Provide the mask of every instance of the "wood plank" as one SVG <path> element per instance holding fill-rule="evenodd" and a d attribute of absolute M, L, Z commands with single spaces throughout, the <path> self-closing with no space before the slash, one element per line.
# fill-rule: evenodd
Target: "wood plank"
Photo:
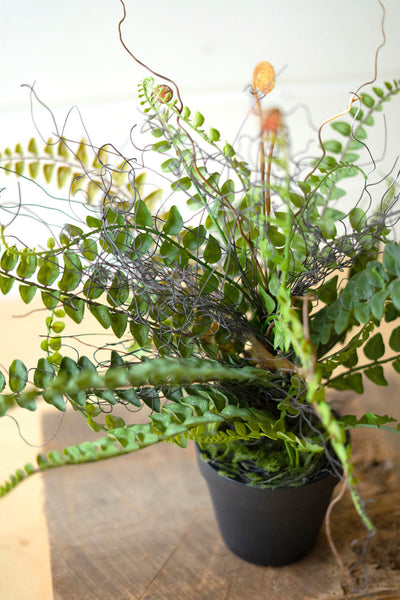
<path fill-rule="evenodd" d="M 378 432 L 360 432 L 353 434 L 358 470 L 363 476 L 363 497 L 376 499 L 369 511 L 380 531 L 371 542 L 367 556 L 355 574 L 357 585 L 367 582 L 363 593 L 356 596 L 349 587 L 333 557 L 323 532 L 309 556 L 293 565 L 276 569 L 251 565 L 232 555 L 225 547 L 219 535 L 205 483 L 197 470 L 193 448 L 185 451 L 166 443 L 135 454 L 98 464 L 66 468 L 45 474 L 45 510 L 48 522 L 54 594 L 55 600 L 173 600 L 178 597 L 196 600 L 290 599 L 295 600 L 370 598 L 387 599 L 400 598 L 400 502 L 400 452 L 397 445 L 389 446 Z M 347 567 L 356 561 L 356 549 L 349 544 L 365 534 L 347 496 L 334 510 L 332 517 L 332 531 L 338 549 Z M 86 439 L 89 431 L 80 415 L 68 412 L 61 429 L 52 445 L 57 448 Z M 55 416 L 47 415 L 44 422 L 44 438 L 57 426 Z"/>

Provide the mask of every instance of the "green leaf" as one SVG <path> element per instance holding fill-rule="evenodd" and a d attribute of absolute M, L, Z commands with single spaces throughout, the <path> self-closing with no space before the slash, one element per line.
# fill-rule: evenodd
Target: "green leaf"
<path fill-rule="evenodd" d="M 351 284 L 354 283 L 350 281 L 346 287 L 345 287 L 341 293 L 339 298 L 340 302 L 344 309 L 349 310 L 351 310 L 355 304 L 355 303 L 357 299 L 355 294 L 354 293 L 354 285 Z"/>
<path fill-rule="evenodd" d="M 235 151 L 233 147 L 227 142 L 226 142 L 224 146 L 223 151 L 224 155 L 228 158 L 231 158 L 235 155 Z"/>
<path fill-rule="evenodd" d="M 59 156 L 67 160 L 69 159 L 70 155 L 65 139 L 60 139 L 57 150 L 58 157 Z"/>
<path fill-rule="evenodd" d="M 180 168 L 180 161 L 177 159 L 173 158 L 169 158 L 161 164 L 161 168 L 163 172 L 168 173 L 173 173 L 176 175 Z"/>
<path fill-rule="evenodd" d="M 389 284 L 389 289 L 391 296 L 392 301 L 396 309 L 400 311 L 400 278 L 398 278 L 393 281 Z"/>
<path fill-rule="evenodd" d="M 44 164 L 43 169 L 44 176 L 47 183 L 50 183 L 52 178 L 53 173 L 55 168 L 55 164 L 53 163 L 47 163 L 49 164 Z"/>
<path fill-rule="evenodd" d="M 349 216 L 349 220 L 351 225 L 353 229 L 358 230 L 362 229 L 365 225 L 366 219 L 365 211 L 357 207 L 355 207 L 350 211 Z"/>
<path fill-rule="evenodd" d="M 365 356 L 369 359 L 375 361 L 382 357 L 385 352 L 385 348 L 383 339 L 381 333 L 377 333 L 367 342 L 363 349 Z"/>
<path fill-rule="evenodd" d="M 350 322 L 350 318 L 351 314 L 349 311 L 345 310 L 341 310 L 334 322 L 334 328 L 337 335 L 339 335 L 344 332 L 347 328 Z"/>
<path fill-rule="evenodd" d="M 53 366 L 44 358 L 40 358 L 38 361 L 37 366 L 34 373 L 34 385 L 37 387 L 42 389 L 48 387 L 53 380 L 55 376 L 55 370 Z"/>
<path fill-rule="evenodd" d="M 98 250 L 96 241 L 88 238 L 83 239 L 83 249 L 82 253 L 85 258 L 90 261 L 94 261 L 97 258 L 98 254 Z"/>
<path fill-rule="evenodd" d="M 28 151 L 33 154 L 38 156 L 39 152 L 36 141 L 34 138 L 31 138 L 28 144 Z"/>
<path fill-rule="evenodd" d="M 201 295 L 205 294 L 209 294 L 215 291 L 219 286 L 219 281 L 217 277 L 213 274 L 206 272 L 202 276 L 199 281 L 199 287 Z"/>
<path fill-rule="evenodd" d="M 286 240 L 286 236 L 281 232 L 280 232 L 276 226 L 270 225 L 268 228 L 267 236 L 275 248 L 282 248 L 285 244 Z"/>
<path fill-rule="evenodd" d="M 362 377 L 361 373 L 355 373 L 349 375 L 338 378 L 328 383 L 328 386 L 341 391 L 348 390 L 352 390 L 359 394 L 362 394 L 364 390 L 363 386 Z"/>
<path fill-rule="evenodd" d="M 191 112 L 189 108 L 190 107 L 184 106 L 182 110 L 182 111 L 181 115 L 184 120 L 187 120 L 191 113 Z"/>
<path fill-rule="evenodd" d="M 369 368 L 364 371 L 365 376 L 369 379 L 374 383 L 378 385 L 385 386 L 389 385 L 388 384 L 386 380 L 384 375 L 384 371 L 381 365 L 377 365 Z"/>
<path fill-rule="evenodd" d="M 183 219 L 178 209 L 174 204 L 169 211 L 167 219 L 163 227 L 163 232 L 168 235 L 176 235 L 180 233 L 182 229 L 183 225 Z"/>
<path fill-rule="evenodd" d="M 111 430 L 120 427 L 124 427 L 125 425 L 125 421 L 120 417 L 116 417 L 110 414 L 106 414 L 106 423 L 107 427 Z"/>
<path fill-rule="evenodd" d="M 72 171 L 70 167 L 62 166 L 60 166 L 57 170 L 57 183 L 59 188 L 62 188 L 66 183 Z"/>
<path fill-rule="evenodd" d="M 359 141 L 354 139 L 351 139 L 347 146 L 348 151 L 359 150 L 363 148 L 363 144 Z"/>
<path fill-rule="evenodd" d="M 55 308 L 59 302 L 60 294 L 58 291 L 52 292 L 48 292 L 42 291 L 41 295 L 42 301 L 45 307 L 51 310 Z"/>
<path fill-rule="evenodd" d="M 84 167 L 88 166 L 89 161 L 88 152 L 87 154 L 86 144 L 85 140 L 81 140 L 79 147 L 76 153 L 76 159 L 80 161 Z"/>
<path fill-rule="evenodd" d="M 9 293 L 11 291 L 15 278 L 14 278 L 10 276 L 6 276 L 0 275 L 0 289 L 1 293 L 5 295 Z"/>
<path fill-rule="evenodd" d="M 60 365 L 60 372 L 67 373 L 68 377 L 72 377 L 78 374 L 79 370 L 79 366 L 78 365 L 74 360 L 69 357 L 63 357 L 63 358 Z"/>
<path fill-rule="evenodd" d="M 62 345 L 60 336 L 54 336 L 49 339 L 48 344 L 51 349 L 57 352 L 58 352 Z"/>
<path fill-rule="evenodd" d="M 399 317 L 399 312 L 394 306 L 392 302 L 388 302 L 385 306 L 384 317 L 386 322 L 391 322 L 395 320 Z"/>
<path fill-rule="evenodd" d="M 37 257 L 35 253 L 25 248 L 22 252 L 20 258 L 18 266 L 16 271 L 18 276 L 25 279 L 31 277 L 35 273 L 37 265 Z"/>
<path fill-rule="evenodd" d="M 120 390 L 115 390 L 115 394 L 122 400 L 126 403 L 127 402 L 137 407 L 141 407 L 142 405 L 141 401 L 135 390 L 132 388 L 128 388 L 130 389 Z"/>
<path fill-rule="evenodd" d="M 6 384 L 6 380 L 4 375 L 0 370 L 0 392 L 4 390 Z M 2 413 L 0 416 L 3 416 Z"/>
<path fill-rule="evenodd" d="M 352 152 L 346 152 L 343 156 L 343 162 L 348 163 L 352 163 L 356 162 L 359 158 L 359 154 Z"/>
<path fill-rule="evenodd" d="M 121 338 L 125 331 L 127 326 L 128 316 L 127 314 L 114 313 L 110 312 L 110 319 L 111 327 L 115 335 L 119 338 Z"/>
<path fill-rule="evenodd" d="M 331 123 L 331 127 L 336 131 L 340 133 L 340 134 L 348 137 L 351 133 L 351 128 L 350 124 L 344 121 L 333 121 L 335 122 Z"/>
<path fill-rule="evenodd" d="M 40 164 L 38 161 L 34 161 L 36 162 L 29 163 L 28 167 L 29 169 L 29 173 L 32 179 L 36 179 L 38 177 L 40 170 Z"/>
<path fill-rule="evenodd" d="M 115 274 L 110 287 L 108 293 L 107 299 L 111 306 L 115 307 L 120 306 L 125 303 L 129 296 L 129 284 L 125 274 L 118 270 Z"/>
<path fill-rule="evenodd" d="M 171 264 L 175 259 L 180 251 L 179 247 L 172 243 L 167 239 L 161 245 L 159 249 L 159 254 L 164 260 L 165 264 Z"/>
<path fill-rule="evenodd" d="M 149 331 L 150 329 L 148 325 L 141 323 L 136 323 L 130 320 L 130 331 L 134 339 L 141 348 L 146 344 L 148 337 Z"/>
<path fill-rule="evenodd" d="M 205 226 L 201 225 L 188 231 L 183 238 L 183 246 L 193 251 L 203 244 L 206 238 L 206 231 Z"/>
<path fill-rule="evenodd" d="M 60 289 L 65 292 L 74 290 L 79 284 L 81 280 L 82 276 L 82 265 L 79 257 L 80 256 L 69 250 L 64 253 L 63 259 L 64 261 L 64 270 L 61 279 L 58 284 Z"/>
<path fill-rule="evenodd" d="M 106 306 L 102 305 L 89 304 L 89 310 L 101 325 L 105 329 L 109 328 L 111 325 L 110 313 L 108 308 Z"/>
<path fill-rule="evenodd" d="M 132 250 L 133 250 L 139 254 L 143 255 L 149 250 L 153 243 L 153 237 L 148 233 L 144 232 L 136 236 L 136 237 L 132 246 Z"/>
<path fill-rule="evenodd" d="M 151 213 L 143 200 L 139 200 L 136 206 L 135 215 L 135 221 L 137 225 L 142 226 L 153 227 L 153 219 Z"/>
<path fill-rule="evenodd" d="M 151 133 L 154 137 L 159 138 L 163 136 L 164 135 L 164 131 L 160 128 L 156 128 L 151 130 Z"/>
<path fill-rule="evenodd" d="M 393 243 L 388 243 L 385 247 L 383 255 L 383 267 L 387 270 L 389 274 L 397 276 L 400 275 L 400 245 Z"/>
<path fill-rule="evenodd" d="M 162 141 L 155 143 L 152 148 L 154 152 L 163 153 L 167 151 L 171 148 L 171 144 L 167 141 L 166 140 L 162 140 Z"/>
<path fill-rule="evenodd" d="M 340 153 L 342 150 L 342 145 L 339 141 L 335 140 L 328 140 L 323 143 L 324 149 L 328 152 Z"/>
<path fill-rule="evenodd" d="M 66 411 L 66 402 L 62 393 L 51 388 L 43 391 L 42 395 L 44 400 L 49 404 L 54 406 L 56 408 L 61 411 Z"/>
<path fill-rule="evenodd" d="M 361 125 L 357 127 L 354 133 L 356 139 L 363 140 L 367 138 L 367 132 Z"/>
<path fill-rule="evenodd" d="M 354 307 L 354 315 L 357 320 L 360 324 L 362 323 L 366 323 L 369 321 L 370 317 L 370 307 L 368 302 L 358 302 Z"/>
<path fill-rule="evenodd" d="M 400 352 L 400 326 L 394 329 L 391 334 L 389 340 L 389 344 L 392 349 L 396 352 Z"/>
<path fill-rule="evenodd" d="M 11 249 L 6 249 L 1 257 L 0 264 L 1 268 L 5 271 L 9 271 L 13 270 L 17 263 L 19 258 L 19 253 L 15 245 L 10 248 Z"/>
<path fill-rule="evenodd" d="M 186 191 L 191 188 L 192 184 L 192 180 L 188 177 L 182 177 L 176 181 L 171 183 L 171 187 L 173 191 Z"/>
<path fill-rule="evenodd" d="M 55 255 L 48 255 L 46 258 L 42 259 L 43 261 L 42 265 L 41 265 L 37 274 L 37 279 L 40 284 L 47 286 L 51 285 L 57 278 L 59 274 L 59 270 L 58 259 Z"/>
<path fill-rule="evenodd" d="M 196 112 L 193 119 L 193 126 L 196 130 L 197 129 L 203 125 L 204 121 L 205 120 L 203 115 L 198 111 L 196 111 Z"/>
<path fill-rule="evenodd" d="M 204 250 L 203 258 L 208 264 L 212 264 L 216 263 L 221 259 L 222 253 L 220 245 L 218 241 L 214 236 L 210 235 L 209 239 Z"/>
<path fill-rule="evenodd" d="M 298 185 L 301 190 L 304 194 L 308 194 L 311 190 L 311 187 L 309 183 L 300 181 L 299 183 L 298 181 Z"/>
<path fill-rule="evenodd" d="M 354 281 L 354 292 L 358 298 L 366 300 L 370 298 L 373 292 L 373 288 L 368 275 L 367 271 L 362 271 L 357 277 Z"/>
<path fill-rule="evenodd" d="M 373 107 L 375 103 L 373 97 L 366 93 L 362 93 L 361 96 L 361 100 L 363 104 L 369 108 Z"/>
<path fill-rule="evenodd" d="M 84 300 L 76 297 L 69 299 L 63 299 L 63 307 L 66 313 L 73 321 L 77 323 L 81 323 L 84 316 L 84 312 L 85 304 Z"/>
<path fill-rule="evenodd" d="M 293 204 L 296 208 L 300 208 L 304 206 L 305 201 L 304 196 L 302 196 L 299 194 L 292 192 L 290 194 L 290 199 Z"/>
<path fill-rule="evenodd" d="M 359 427 L 365 425 L 374 427 L 378 428 L 388 423 L 392 423 L 397 421 L 397 420 L 387 415 L 378 415 L 370 412 L 366 412 L 359 420 L 355 415 L 347 415 L 341 416 L 340 421 L 345 424 L 347 428 L 354 428 Z"/>
<path fill-rule="evenodd" d="M 335 185 L 332 189 L 329 194 L 329 199 L 332 200 L 336 200 L 341 198 L 345 196 L 347 193 L 345 190 Z"/>
<path fill-rule="evenodd" d="M 211 142 L 214 142 L 219 140 L 220 138 L 220 133 L 217 129 L 210 127 L 209 134 L 209 136 L 208 136 Z"/>
<path fill-rule="evenodd" d="M 53 332 L 58 334 L 62 332 L 63 331 L 65 327 L 65 323 L 62 321 L 54 321 L 51 326 L 51 328 Z"/>
<path fill-rule="evenodd" d="M 91 215 L 89 215 L 86 217 L 86 221 L 87 225 L 93 229 L 101 229 L 102 225 L 102 224 L 101 220 L 96 218 Z"/>
<path fill-rule="evenodd" d="M 384 90 L 378 87 L 374 87 L 372 88 L 374 92 L 379 98 L 383 98 L 385 93 Z"/>
<path fill-rule="evenodd" d="M 349 355 L 347 359 L 343 361 L 343 364 L 346 368 L 350 369 L 358 364 L 358 357 L 356 349 L 349 354 Z"/>
<path fill-rule="evenodd" d="M 384 289 L 377 292 L 373 295 L 370 301 L 370 305 L 371 311 L 374 317 L 379 321 L 382 319 L 384 312 L 385 302 L 389 294 L 388 290 Z"/>
<path fill-rule="evenodd" d="M 81 356 L 80 356 L 77 363 L 81 370 L 85 371 L 88 373 L 97 373 L 95 365 L 85 356 L 83 355 Z"/>
<path fill-rule="evenodd" d="M 22 301 L 27 304 L 31 302 L 31 301 L 34 297 L 38 287 L 32 284 L 28 285 L 22 285 L 22 283 L 19 287 L 19 291 Z"/>
<path fill-rule="evenodd" d="M 337 299 L 338 283 L 338 275 L 336 275 L 320 287 L 318 291 L 318 296 L 321 301 L 326 304 L 331 304 Z"/>
<path fill-rule="evenodd" d="M 12 392 L 20 392 L 25 386 L 27 382 L 28 376 L 28 372 L 26 367 L 24 363 L 19 359 L 15 359 L 10 366 L 9 371 L 9 386 Z"/>
<path fill-rule="evenodd" d="M 16 399 L 17 404 L 22 408 L 32 411 L 35 411 L 37 407 L 36 403 L 36 399 L 34 393 L 27 392 L 23 392 L 19 394 L 18 395 Z"/>
<path fill-rule="evenodd" d="M 18 175 L 22 175 L 24 171 L 25 166 L 25 162 L 23 161 L 19 161 L 15 163 L 15 173 Z"/>

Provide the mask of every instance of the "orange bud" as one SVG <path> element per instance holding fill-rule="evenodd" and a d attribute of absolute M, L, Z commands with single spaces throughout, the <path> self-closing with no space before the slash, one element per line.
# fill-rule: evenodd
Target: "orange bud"
<path fill-rule="evenodd" d="M 253 75 L 253 88 L 257 90 L 263 94 L 267 94 L 274 88 L 275 82 L 275 73 L 274 69 L 270 63 L 266 61 L 262 61 L 257 64 L 254 70 Z"/>
<path fill-rule="evenodd" d="M 169 102 L 172 99 L 173 95 L 173 90 L 168 86 L 163 84 L 157 86 L 153 95 L 154 98 L 157 99 L 161 100 L 165 102 Z"/>
<path fill-rule="evenodd" d="M 261 117 L 261 127 L 262 133 L 271 134 L 277 134 L 278 131 L 282 124 L 282 114 L 278 108 L 273 108 L 269 110 L 263 110 Z"/>

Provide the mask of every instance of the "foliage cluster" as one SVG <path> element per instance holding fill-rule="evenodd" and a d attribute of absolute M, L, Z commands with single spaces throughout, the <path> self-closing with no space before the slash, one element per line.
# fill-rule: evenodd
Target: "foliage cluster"
<path fill-rule="evenodd" d="M 331 123 L 333 138 L 324 142 L 320 159 L 297 164 L 290 154 L 290 139 L 280 111 L 264 111 L 260 105 L 266 90 L 255 85 L 252 90 L 260 119 L 259 164 L 252 167 L 214 127 L 206 127 L 203 115 L 179 104 L 169 87 L 146 78 L 138 92 L 152 141 L 150 151 L 162 157 L 161 173 L 169 179 L 171 202 L 159 205 L 160 191 L 146 194 L 145 176 L 134 162 L 107 145 L 94 150 L 83 140 L 75 146 L 64 138 L 49 140 L 41 152 L 33 139 L 24 150 L 20 144 L 0 156 L 2 172 L 68 187 L 70 200 L 82 195 L 87 217 L 80 223 L 67 223 L 40 251 L 8 238 L 6 226 L 1 228 L 0 289 L 4 295 L 16 287 L 26 305 L 38 294 L 48 314 L 41 358 L 31 370 L 18 357 L 0 377 L 0 416 L 16 405 L 34 411 L 39 397 L 63 412 L 69 405 L 84 416 L 93 430 L 105 433 L 102 439 L 38 457 L 38 469 L 107 458 L 167 440 L 185 446 L 190 438 L 205 447 L 247 449 L 266 439 L 280 455 L 281 484 L 319 467 L 321 455 L 337 473 L 343 470 L 357 507 L 370 527 L 357 496 L 346 429 L 353 427 L 387 427 L 396 420 L 370 412 L 358 420 L 352 416 L 337 418 L 324 398 L 326 387 L 363 392 L 363 376 L 380 385 L 387 385 L 382 365 L 389 362 L 400 373 L 400 326 L 394 327 L 387 348 L 377 328 L 382 321 L 393 322 L 400 316 L 400 246 L 389 237 L 395 217 L 396 181 L 388 180 L 387 190 L 377 199 L 370 160 L 365 167 L 368 131 L 385 105 L 399 90 L 399 81 L 387 82 L 354 99 L 348 117 Z M 64 330 L 67 317 L 80 324 L 89 313 L 113 335 L 106 360 L 77 353 L 74 359 L 64 351 L 70 342 Z M 113 410 L 118 404 L 133 412 L 145 405 L 152 411 L 146 424 L 133 425 Z M 0 491 L 4 494 L 37 468 L 30 464 L 15 473 Z M 349 179 L 359 182 L 359 192 L 353 201 L 347 189 Z M 367 362 L 359 364 L 361 351 Z"/>

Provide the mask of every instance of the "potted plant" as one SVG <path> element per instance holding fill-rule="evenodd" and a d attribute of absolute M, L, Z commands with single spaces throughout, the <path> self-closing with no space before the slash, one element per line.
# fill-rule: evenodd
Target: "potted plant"
<path fill-rule="evenodd" d="M 320 128 L 321 155 L 301 161 L 294 161 L 282 111 L 264 108 L 263 99 L 274 87 L 275 75 L 270 63 L 262 62 L 255 68 L 251 92 L 259 125 L 256 162 L 246 161 L 232 144 L 220 140 L 219 130 L 206 126 L 202 113 L 192 112 L 165 80 L 144 79 L 138 90 L 152 142 L 141 154 L 147 164 L 147 150 L 161 159 L 160 174 L 168 180 L 170 191 L 161 204 L 159 190 L 146 193 L 145 175 L 138 163 L 106 145 L 95 149 L 85 140 L 75 144 L 61 135 L 47 143 L 41 152 L 33 138 L 25 151 L 20 144 L 4 152 L 0 165 L 5 172 L 69 186 L 68 200 L 78 204 L 81 216 L 65 224 L 37 250 L 9 236 L 5 218 L 1 229 L 0 290 L 4 295 L 16 287 L 24 304 L 39 296 L 48 314 L 42 357 L 32 369 L 17 358 L 0 377 L 0 415 L 5 415 L 14 405 L 34 411 L 39 397 L 61 412 L 70 406 L 100 435 L 99 439 L 37 457 L 37 464 L 18 469 L 0 489 L 3 496 L 32 473 L 68 464 L 79 464 L 126 454 L 163 441 L 172 441 L 184 448 L 191 439 L 198 443 L 200 471 L 217 482 L 216 503 L 226 484 L 231 507 L 233 490 L 237 488 L 244 515 L 240 517 L 241 530 L 230 539 L 230 525 L 225 524 L 227 500 L 222 494 L 221 527 L 231 548 L 245 559 L 262 564 L 285 564 L 302 556 L 314 543 L 335 483 L 342 478 L 369 533 L 374 530 L 359 495 L 347 430 L 363 426 L 387 429 L 396 419 L 376 414 L 337 416 L 325 398 L 326 388 L 363 392 L 363 375 L 380 386 L 386 383 L 382 364 L 390 363 L 400 372 L 400 326 L 394 327 L 387 348 L 378 329 L 381 322 L 395 322 L 400 313 L 400 246 L 390 238 L 398 195 L 395 177 L 384 177 L 385 190 L 371 201 L 375 185 L 374 172 L 363 164 L 368 156 L 367 136 L 376 115 L 399 90 L 399 80 L 354 93 L 347 111 L 332 121 L 333 137 L 328 140 Z M 88 357 L 63 331 L 68 318 L 79 324 L 90 314 L 114 337 Z M 258 511 L 272 505 L 274 522 L 286 520 L 286 534 L 262 526 Z M 143 424 L 133 424 L 115 408 L 148 408 Z M 284 537 L 297 523 L 304 525 L 289 543 Z M 299 507 L 309 502 L 313 522 L 305 525 L 306 511 Z M 347 190 L 350 178 L 359 184 L 358 194 Z M 249 508 L 248 493 L 256 496 L 256 508 Z M 24 207 L 22 198 L 15 211 L 17 217 Z M 301 494 L 292 507 L 288 496 Z M 253 523 L 260 538 L 248 533 Z M 251 548 L 239 548 L 242 536 Z M 74 358 L 68 355 L 67 345 L 75 348 Z M 362 352 L 367 362 L 358 362 Z"/>

